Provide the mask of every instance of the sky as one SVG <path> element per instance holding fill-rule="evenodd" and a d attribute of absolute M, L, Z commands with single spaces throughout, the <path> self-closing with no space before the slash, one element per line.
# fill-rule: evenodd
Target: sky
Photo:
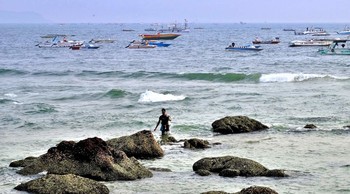
<path fill-rule="evenodd" d="M 291 23 L 349 23 L 350 19 L 350 0 L 153 0 L 149 1 L 145 0 L 0 0 L 0 18 L 0 22 L 15 20 L 16 21 L 27 21 L 30 15 L 35 19 L 41 18 L 41 21 L 45 21 L 59 23 L 150 23 L 183 22 L 186 18 L 189 22 L 198 23 L 236 23 L 240 21 L 250 23 L 282 23 L 286 22 Z"/>

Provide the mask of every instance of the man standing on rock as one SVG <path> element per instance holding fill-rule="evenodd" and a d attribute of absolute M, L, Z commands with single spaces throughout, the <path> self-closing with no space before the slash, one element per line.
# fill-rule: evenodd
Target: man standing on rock
<path fill-rule="evenodd" d="M 156 126 L 154 130 L 155 132 L 159 124 L 161 124 L 161 126 L 160 130 L 163 136 L 164 135 L 166 134 L 169 133 L 170 129 L 170 123 L 171 119 L 170 114 L 169 116 L 166 112 L 166 109 L 164 108 L 162 108 L 162 115 L 160 116 Z"/>

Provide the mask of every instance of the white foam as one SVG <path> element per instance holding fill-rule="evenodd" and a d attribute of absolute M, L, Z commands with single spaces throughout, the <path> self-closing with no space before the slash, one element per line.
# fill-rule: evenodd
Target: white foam
<path fill-rule="evenodd" d="M 347 79 L 349 78 L 330 76 L 331 75 L 312 74 L 308 74 L 298 73 L 300 74 L 292 73 L 277 73 L 275 74 L 262 74 L 259 80 L 261 82 L 299 82 L 304 81 L 315 78 L 323 78 L 327 77 L 335 79 Z"/>
<path fill-rule="evenodd" d="M 13 98 L 17 97 L 17 95 L 13 93 L 8 93 L 3 95 L 8 97 Z"/>
<path fill-rule="evenodd" d="M 141 94 L 139 99 L 138 102 L 154 102 L 171 101 L 175 101 L 184 100 L 186 97 L 182 95 L 176 96 L 177 95 L 167 94 L 162 94 L 151 91 L 147 91 Z"/>

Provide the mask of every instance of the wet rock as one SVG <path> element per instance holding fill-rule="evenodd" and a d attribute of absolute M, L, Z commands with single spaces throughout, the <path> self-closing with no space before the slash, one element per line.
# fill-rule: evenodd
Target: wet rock
<path fill-rule="evenodd" d="M 234 193 L 235 194 L 278 194 L 277 192 L 270 188 L 261 186 L 252 186 L 241 190 L 240 192 Z"/>
<path fill-rule="evenodd" d="M 211 175 L 211 172 L 208 170 L 198 169 L 200 170 L 195 171 L 195 173 L 201 176 L 207 176 Z"/>
<path fill-rule="evenodd" d="M 207 192 L 200 193 L 203 194 L 231 194 L 223 191 L 209 191 Z"/>
<path fill-rule="evenodd" d="M 161 172 L 172 172 L 171 169 L 166 168 L 162 168 L 153 167 L 149 168 L 149 170 Z"/>
<path fill-rule="evenodd" d="M 73 174 L 78 175 L 96 180 L 112 181 L 117 180 L 133 180 L 141 178 L 152 177 L 152 173 L 138 162 L 135 158 L 128 158 L 123 151 L 116 150 L 108 146 L 106 142 L 99 138 L 95 137 L 96 138 L 90 138 L 80 141 L 77 143 L 70 141 L 64 141 L 60 143 L 55 147 L 50 148 L 47 153 L 40 156 L 36 159 L 33 158 L 27 159 L 21 162 L 14 162 L 10 164 L 22 163 L 23 169 L 18 171 L 19 174 L 26 175 L 36 174 L 43 171 L 47 171 L 50 174 Z"/>
<path fill-rule="evenodd" d="M 270 170 L 265 167 L 259 163 L 249 159 L 242 158 L 231 156 L 223 156 L 225 157 L 220 157 L 204 158 L 198 161 L 193 164 L 193 171 L 206 170 L 212 172 L 219 173 L 220 176 L 230 176 L 228 177 L 237 176 L 243 176 L 247 177 L 256 176 L 272 176 L 283 177 L 288 176 L 281 170 Z"/>
<path fill-rule="evenodd" d="M 184 144 L 184 148 L 195 149 L 201 149 L 210 148 L 209 143 L 208 141 L 195 138 L 191 138 L 193 139 L 185 140 Z"/>
<path fill-rule="evenodd" d="M 155 139 L 151 131 L 144 130 L 129 136 L 124 136 L 119 138 L 115 138 L 107 141 L 107 144 L 112 147 L 116 150 L 120 150 L 124 151 L 127 155 L 129 157 L 134 157 L 140 159 L 150 159 L 162 157 L 164 156 L 164 152 L 160 146 Z"/>
<path fill-rule="evenodd" d="M 227 117 L 214 121 L 212 124 L 213 131 L 216 132 L 223 134 L 243 133 L 248 132 L 258 131 L 268 129 L 268 127 L 260 122 L 250 118 L 246 116 L 227 116 Z"/>
<path fill-rule="evenodd" d="M 108 194 L 109 190 L 106 186 L 96 181 L 78 176 L 70 174 L 64 175 L 58 175 L 50 174 L 46 176 L 38 179 L 32 180 L 26 183 L 23 183 L 15 187 L 16 190 L 39 194 L 46 194 L 69 193 L 73 194 L 74 193 L 78 194 L 78 193 L 101 194 Z"/>
<path fill-rule="evenodd" d="M 317 128 L 317 126 L 313 124 L 306 124 L 304 127 L 304 128 L 313 129 Z"/>
<path fill-rule="evenodd" d="M 235 169 L 222 169 L 224 170 L 220 171 L 219 176 L 228 177 L 235 177 L 240 175 L 240 171 Z"/>

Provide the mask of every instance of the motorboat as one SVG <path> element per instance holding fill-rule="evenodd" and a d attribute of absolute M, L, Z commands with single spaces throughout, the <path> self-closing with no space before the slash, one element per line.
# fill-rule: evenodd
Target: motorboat
<path fill-rule="evenodd" d="M 40 43 L 35 46 L 38 46 L 40 48 L 68 48 L 74 45 L 81 44 L 83 44 L 84 41 L 68 40 L 65 35 L 55 35 L 57 36 L 53 36 L 53 38 L 44 42 Z M 45 36 L 45 38 L 48 37 L 52 37 L 50 36 Z"/>
<path fill-rule="evenodd" d="M 154 45 L 150 45 L 148 41 L 139 41 L 133 40 L 133 42 L 132 40 L 128 46 L 126 46 L 126 48 L 131 49 L 144 49 L 155 48 L 158 46 Z"/>
<path fill-rule="evenodd" d="M 178 37 L 179 35 L 180 37 L 180 34 L 164 33 L 159 33 L 155 34 L 140 34 L 140 36 L 141 36 L 143 40 L 162 40 L 160 39 L 168 40 L 172 40 Z"/>
<path fill-rule="evenodd" d="M 100 47 L 92 44 L 75 44 L 77 45 L 73 45 L 70 47 L 69 48 L 73 50 L 89 49 L 97 49 Z"/>
<path fill-rule="evenodd" d="M 96 43 L 113 43 L 116 41 L 113 39 L 92 39 L 88 42 L 93 44 Z"/>
<path fill-rule="evenodd" d="M 260 46 L 251 45 L 241 46 L 235 46 L 235 45 L 233 42 L 232 44 L 225 48 L 225 50 L 232 51 L 260 51 L 264 49 L 260 48 Z"/>
<path fill-rule="evenodd" d="M 290 47 L 294 47 L 309 46 L 327 46 L 331 45 L 333 41 L 331 40 L 324 39 L 326 40 L 318 39 L 312 39 L 310 40 L 295 40 L 290 42 L 289 45 Z"/>
<path fill-rule="evenodd" d="M 257 38 L 251 42 L 254 44 L 276 44 L 280 43 L 279 37 L 277 37 L 271 40 L 266 40 L 264 41 L 258 38 Z"/>
<path fill-rule="evenodd" d="M 151 40 L 147 42 L 149 43 L 147 44 L 152 45 L 156 45 L 158 47 L 167 47 L 171 45 L 170 43 L 166 43 L 158 41 Z"/>
<path fill-rule="evenodd" d="M 350 55 L 350 50 L 349 45 L 345 44 L 347 43 L 347 40 L 334 40 L 331 45 L 327 48 L 323 49 L 319 49 L 318 52 L 319 53 L 325 55 Z"/>
<path fill-rule="evenodd" d="M 349 27 L 345 27 L 345 29 L 339 32 L 337 32 L 337 34 L 342 35 L 350 35 L 350 28 Z"/>

